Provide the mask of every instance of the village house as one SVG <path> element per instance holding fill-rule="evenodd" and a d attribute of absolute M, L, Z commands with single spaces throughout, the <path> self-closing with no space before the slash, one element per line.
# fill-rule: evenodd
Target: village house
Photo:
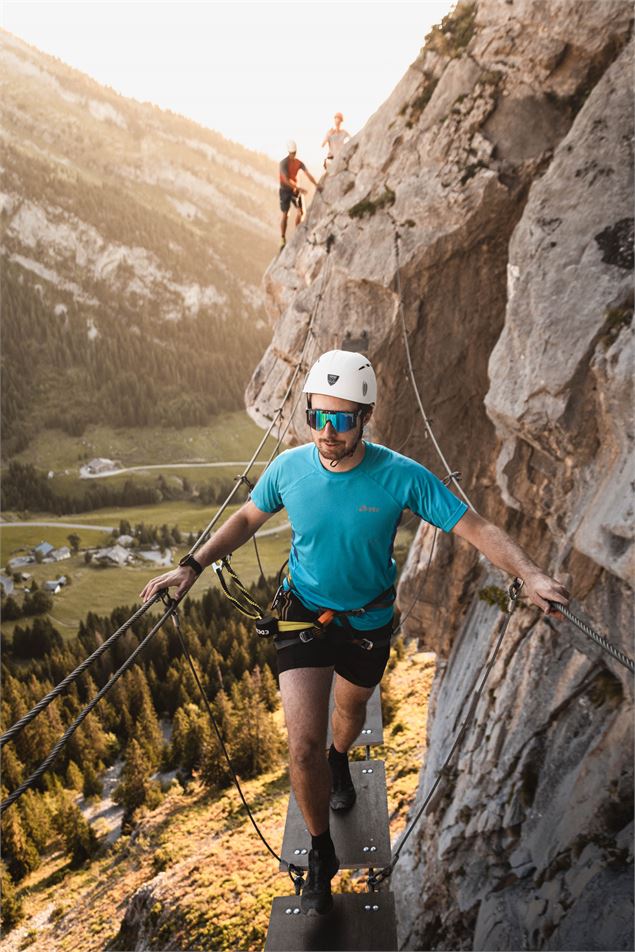
<path fill-rule="evenodd" d="M 34 547 L 32 551 L 36 559 L 39 555 L 43 561 L 47 557 L 54 551 L 54 546 L 48 542 L 42 541 L 41 543 Z"/>
<path fill-rule="evenodd" d="M 4 574 L 0 574 L 0 587 L 3 595 L 8 596 L 12 594 L 14 590 L 14 583 L 12 578 Z"/>
<path fill-rule="evenodd" d="M 105 458 L 94 458 L 89 462 L 80 467 L 79 474 L 81 478 L 90 478 L 107 473 L 116 471 L 122 467 L 121 461 Z"/>
<path fill-rule="evenodd" d="M 61 590 L 67 583 L 67 576 L 60 576 L 58 579 L 54 580 L 45 581 L 43 585 L 43 590 L 54 594 L 58 594 Z"/>

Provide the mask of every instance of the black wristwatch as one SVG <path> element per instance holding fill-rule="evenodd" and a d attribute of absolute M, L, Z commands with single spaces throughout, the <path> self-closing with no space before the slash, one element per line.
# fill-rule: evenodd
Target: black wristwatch
<path fill-rule="evenodd" d="M 179 562 L 179 566 L 184 566 L 192 568 L 195 572 L 197 577 L 203 572 L 203 566 L 190 554 L 186 554 Z"/>

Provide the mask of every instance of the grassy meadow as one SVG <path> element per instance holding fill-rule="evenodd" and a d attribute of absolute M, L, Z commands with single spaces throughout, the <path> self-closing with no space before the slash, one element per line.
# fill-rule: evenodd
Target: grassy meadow
<path fill-rule="evenodd" d="M 44 431 L 16 459 L 53 473 L 50 482 L 55 492 L 80 494 L 94 481 L 112 486 L 130 479 L 135 485 L 156 485 L 161 474 L 169 485 L 175 476 L 188 478 L 193 483 L 226 486 L 240 470 L 235 466 L 208 469 L 192 467 L 192 463 L 249 460 L 264 433 L 242 412 L 228 414 L 210 426 L 168 430 L 156 426 L 118 431 L 104 426 L 88 428 L 83 437 L 74 439 L 59 431 Z M 45 540 L 55 546 L 67 545 L 70 532 L 80 536 L 80 551 L 64 562 L 28 565 L 23 568 L 40 584 L 64 574 L 70 576 L 71 584 L 54 597 L 54 606 L 48 617 L 65 638 L 75 635 L 80 622 L 90 610 L 104 616 L 120 605 L 133 605 L 147 580 L 165 570 L 146 565 L 95 567 L 84 562 L 85 550 L 110 544 L 110 528 L 118 528 L 121 518 L 133 525 L 178 526 L 183 536 L 183 545 L 173 551 L 173 565 L 187 550 L 187 534 L 197 534 L 209 522 L 218 507 L 191 500 L 165 500 L 154 505 L 102 508 L 83 513 L 58 516 L 47 513 L 2 513 L 3 521 L 47 522 L 50 526 L 0 526 L 0 564 L 4 567 L 11 558 L 28 552 L 32 547 Z M 275 576 L 288 555 L 290 536 L 284 511 L 270 518 L 264 530 L 281 527 L 279 533 L 262 537 L 257 544 L 266 576 Z M 85 461 L 101 456 L 117 460 L 127 467 L 162 464 L 179 468 L 141 470 L 100 480 L 80 480 L 79 468 Z M 233 564 L 246 584 L 256 581 L 260 573 L 252 542 L 235 552 Z M 397 562 L 401 566 L 416 527 L 410 522 L 397 533 L 395 548 Z M 246 498 L 246 488 L 239 489 L 237 505 L 228 507 L 218 525 L 222 524 Z M 2 622 L 2 631 L 11 635 L 16 625 L 28 624 L 29 619 Z M 198 581 L 196 591 L 217 582 L 210 571 Z M 267 461 L 276 444 L 270 436 L 261 453 L 261 460 Z M 250 475 L 254 481 L 263 469 L 255 466 Z M 14 595 L 20 603 L 23 593 L 19 585 Z M 69 522 L 78 528 L 64 527 Z"/>
<path fill-rule="evenodd" d="M 28 463 L 57 474 L 67 469 L 78 471 L 78 467 L 96 456 L 119 460 L 124 467 L 163 463 L 214 462 L 228 460 L 248 460 L 264 435 L 262 430 L 242 411 L 222 414 L 209 425 L 178 428 L 154 427 L 140 427 L 120 429 L 100 425 L 87 427 L 82 437 L 72 437 L 60 430 L 46 430 L 39 433 L 24 451 L 13 457 L 17 462 Z M 270 438 L 260 457 L 266 459 L 276 443 Z"/>

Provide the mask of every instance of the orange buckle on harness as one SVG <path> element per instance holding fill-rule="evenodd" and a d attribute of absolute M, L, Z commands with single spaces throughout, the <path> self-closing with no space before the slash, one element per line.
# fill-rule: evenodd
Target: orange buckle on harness
<path fill-rule="evenodd" d="M 327 609 L 317 618 L 315 624 L 320 627 L 325 627 L 332 621 L 336 614 L 334 610 Z"/>

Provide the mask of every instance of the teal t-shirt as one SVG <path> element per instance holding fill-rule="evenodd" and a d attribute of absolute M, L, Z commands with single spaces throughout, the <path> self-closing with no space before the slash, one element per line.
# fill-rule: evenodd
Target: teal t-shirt
<path fill-rule="evenodd" d="M 365 442 L 365 457 L 358 466 L 347 472 L 326 469 L 320 461 L 317 447 L 311 443 L 286 451 L 276 458 L 259 479 L 251 495 L 252 503 L 263 512 L 276 512 L 286 507 L 292 530 L 289 570 L 292 587 L 304 604 L 312 610 L 327 608 L 342 611 L 361 608 L 394 584 L 397 575 L 392 548 L 402 511 L 407 508 L 429 523 L 445 531 L 451 530 L 468 508 L 433 474 L 422 465 L 381 445 Z M 389 607 L 348 618 L 355 629 L 368 630 L 388 624 L 393 614 Z"/>

